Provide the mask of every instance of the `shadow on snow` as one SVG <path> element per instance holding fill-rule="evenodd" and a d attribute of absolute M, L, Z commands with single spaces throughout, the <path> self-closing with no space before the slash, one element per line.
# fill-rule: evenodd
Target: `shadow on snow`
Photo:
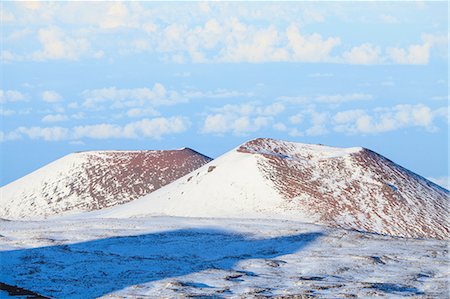
<path fill-rule="evenodd" d="M 74 244 L 68 244 L 0 252 L 0 281 L 29 289 L 43 295 L 59 298 L 93 298 L 134 285 L 188 274 L 210 269 L 231 270 L 238 262 L 248 259 L 267 259 L 297 252 L 320 236 L 320 233 L 309 233 L 265 239 L 254 239 L 242 234 L 212 229 L 182 229 L 178 230 L 131 236 L 124 236 L 93 240 Z"/>

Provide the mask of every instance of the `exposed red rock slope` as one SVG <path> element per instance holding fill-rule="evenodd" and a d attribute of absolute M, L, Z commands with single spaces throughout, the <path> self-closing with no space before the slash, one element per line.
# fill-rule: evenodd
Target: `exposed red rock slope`
<path fill-rule="evenodd" d="M 209 162 L 211 159 L 190 149 L 185 148 L 180 150 L 154 151 L 98 151 L 74 153 L 64 157 L 24 177 L 1 188 L 0 211 L 0 218 L 19 219 L 26 218 L 41 217 L 73 211 L 86 211 L 99 209 L 125 203 L 150 193 Z"/>
<path fill-rule="evenodd" d="M 448 219 L 449 211 L 449 192 L 443 188 L 370 150 L 362 148 L 347 155 L 328 155 L 321 157 L 321 146 L 303 145 L 303 149 L 292 143 L 265 139 L 255 139 L 241 146 L 239 152 L 257 154 L 262 157 L 258 160 L 259 169 L 264 176 L 273 183 L 278 192 L 290 203 L 289 208 L 298 206 L 302 210 L 317 217 L 318 222 L 339 227 L 411 237 L 445 238 L 450 236 Z"/>

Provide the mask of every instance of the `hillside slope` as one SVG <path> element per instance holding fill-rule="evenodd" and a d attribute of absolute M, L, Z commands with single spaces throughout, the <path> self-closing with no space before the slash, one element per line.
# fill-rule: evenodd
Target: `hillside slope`
<path fill-rule="evenodd" d="M 148 194 L 209 162 L 211 159 L 192 150 L 187 148 L 179 150 L 155 151 L 97 151 L 74 153 L 57 160 L 39 169 L 32 173 L 1 188 L 0 209 L 0 218 L 14 219 L 33 218 L 40 218 L 58 214 L 95 210 L 128 202 Z"/>
<path fill-rule="evenodd" d="M 279 141 L 271 139 L 256 139 L 246 143 L 163 188 L 131 203 L 96 213 L 100 217 L 126 217 L 144 215 L 160 215 L 202 217 L 282 218 L 328 225 L 329 226 L 407 237 L 416 237 L 445 239 L 449 237 L 448 215 L 449 192 L 424 178 L 367 149 L 359 148 L 340 149 L 319 145 L 312 145 Z"/>

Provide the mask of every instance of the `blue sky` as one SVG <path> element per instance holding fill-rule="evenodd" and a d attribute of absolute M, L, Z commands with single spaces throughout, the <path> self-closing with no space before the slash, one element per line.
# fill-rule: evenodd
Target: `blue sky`
<path fill-rule="evenodd" d="M 2 2 L 1 93 L 1 185 L 8 183 L 62 156 L 75 151 L 110 149 L 167 149 L 191 147 L 213 158 L 254 137 L 269 137 L 305 143 L 320 143 L 335 146 L 365 146 L 382 154 L 403 166 L 445 185 L 448 178 L 448 29 L 447 2 L 214 2 L 159 3 L 155 2 Z"/>

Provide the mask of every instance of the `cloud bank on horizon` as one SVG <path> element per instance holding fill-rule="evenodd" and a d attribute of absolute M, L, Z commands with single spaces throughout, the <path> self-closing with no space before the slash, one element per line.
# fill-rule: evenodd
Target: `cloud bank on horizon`
<path fill-rule="evenodd" d="M 1 60 L 2 74 L 0 95 L 2 127 L 0 134 L 3 154 L 14 157 L 30 146 L 43 154 L 34 162 L 52 160 L 62 153 L 103 147 L 116 148 L 180 147 L 187 144 L 202 151 L 211 140 L 207 154 L 216 155 L 244 140 L 258 136 L 341 145 L 378 145 L 388 154 L 405 158 L 406 165 L 427 175 L 441 178 L 448 175 L 441 161 L 447 161 L 448 107 L 448 19 L 446 2 L 288 2 L 284 3 L 262 2 L 237 3 L 231 2 L 197 2 L 175 3 L 143 2 L 4 2 L 1 7 L 2 39 Z M 435 165 L 414 160 L 422 160 L 431 148 L 437 148 Z M 11 172 L 1 177 L 4 183 L 24 173 L 24 169 L 11 167 Z M 402 146 L 416 146 L 420 142 L 422 149 L 404 156 Z"/>

